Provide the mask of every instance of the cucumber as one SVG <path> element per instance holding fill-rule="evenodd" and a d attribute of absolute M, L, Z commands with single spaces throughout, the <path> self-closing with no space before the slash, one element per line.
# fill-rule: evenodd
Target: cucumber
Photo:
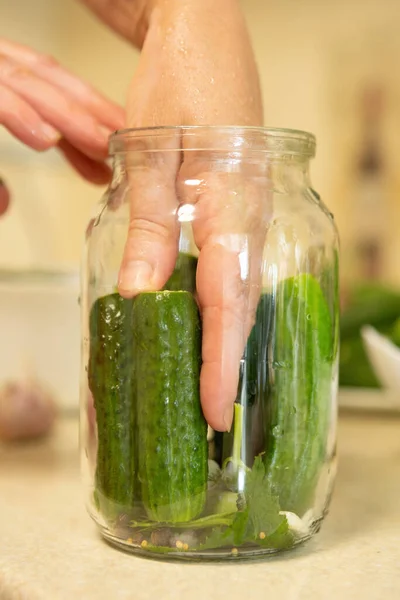
<path fill-rule="evenodd" d="M 177 291 L 187 291 L 193 293 L 196 291 L 196 272 L 198 259 L 195 256 L 181 252 L 178 255 L 174 270 L 171 276 L 164 287 L 164 290 Z"/>
<path fill-rule="evenodd" d="M 138 469 L 143 504 L 150 519 L 161 522 L 188 522 L 200 513 L 205 505 L 208 471 L 207 425 L 200 406 L 199 384 L 201 361 L 201 328 L 198 307 L 192 295 L 186 291 L 141 293 L 133 305 L 135 360 L 135 389 L 137 404 L 139 462 Z"/>
<path fill-rule="evenodd" d="M 321 466 L 325 457 L 329 427 L 330 399 L 334 357 L 336 352 L 330 312 L 324 295 L 316 279 L 307 273 L 283 281 L 278 285 L 276 302 L 275 325 L 273 336 L 273 369 L 274 381 L 271 400 L 271 416 L 268 426 L 267 439 L 266 468 L 272 488 L 279 497 L 281 509 L 302 515 L 311 505 Z"/>
<path fill-rule="evenodd" d="M 257 308 L 255 322 L 247 342 L 245 353 L 245 359 L 247 368 L 248 403 L 253 406 L 258 400 L 265 398 L 267 393 L 269 377 L 268 376 L 268 360 L 269 344 L 273 321 L 273 310 L 274 300 L 271 294 L 265 293 L 261 295 Z"/>
<path fill-rule="evenodd" d="M 95 479 L 97 498 L 104 498 L 105 513 L 110 507 L 110 502 L 126 507 L 132 506 L 135 494 L 135 455 L 133 451 L 135 430 L 135 417 L 133 393 L 133 340 L 132 311 L 133 301 L 124 299 L 116 293 L 97 299 L 93 305 L 90 315 L 90 353 L 88 369 L 89 387 L 93 395 L 96 414 L 98 438 L 97 465 Z"/>
<path fill-rule="evenodd" d="M 241 445 L 241 459 L 251 469 L 254 457 L 265 450 L 265 435 L 266 429 L 264 424 L 268 417 L 270 410 L 268 399 L 270 385 L 269 381 L 268 360 L 274 313 L 274 299 L 272 294 L 262 293 L 256 310 L 255 323 L 248 338 L 240 371 L 237 402 L 242 405 L 242 409 L 244 430 Z M 223 433 L 223 447 L 222 460 L 226 460 L 231 455 L 235 433 L 234 429 L 230 432 Z"/>
<path fill-rule="evenodd" d="M 246 424 L 247 446 L 247 455 L 251 457 L 256 456 L 264 451 L 270 434 L 264 424 L 271 420 L 271 404 L 270 399 L 271 385 L 269 367 L 271 360 L 271 342 L 273 329 L 275 305 L 275 299 L 272 294 L 262 293 L 257 307 L 255 324 L 248 340 L 245 356 L 248 373 L 248 383 L 251 393 L 249 397 L 248 420 Z"/>

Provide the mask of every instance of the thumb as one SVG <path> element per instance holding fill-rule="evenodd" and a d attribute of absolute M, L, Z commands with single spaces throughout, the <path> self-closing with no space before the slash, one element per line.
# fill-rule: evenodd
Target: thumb
<path fill-rule="evenodd" d="M 156 139 L 156 149 L 150 149 L 150 141 L 135 139 L 140 145 L 139 151 L 132 148 L 132 144 L 127 144 L 126 164 L 130 213 L 128 234 L 119 275 L 118 290 L 123 297 L 131 297 L 142 291 L 149 291 L 161 289 L 172 273 L 177 257 L 179 234 L 179 224 L 177 220 L 177 211 L 178 203 L 175 184 L 179 161 L 179 152 L 160 148 Z"/>

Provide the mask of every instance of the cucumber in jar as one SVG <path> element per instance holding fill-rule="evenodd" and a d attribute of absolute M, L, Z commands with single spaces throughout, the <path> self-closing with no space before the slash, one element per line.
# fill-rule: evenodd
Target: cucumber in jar
<path fill-rule="evenodd" d="M 133 309 L 135 352 L 135 387 L 137 402 L 139 473 L 142 493 L 142 500 L 149 518 L 162 522 L 188 522 L 200 513 L 205 505 L 208 471 L 207 425 L 201 409 L 199 388 L 201 359 L 201 328 L 198 307 L 192 295 L 185 291 L 142 293 L 136 299 Z"/>
<path fill-rule="evenodd" d="M 198 258 L 188 253 L 179 252 L 175 265 L 174 270 L 164 287 L 164 290 L 175 291 L 187 291 L 193 293 L 196 291 L 196 274 Z"/>
<path fill-rule="evenodd" d="M 95 482 L 97 499 L 107 516 L 111 517 L 115 510 L 132 506 L 137 492 L 136 467 L 134 447 L 135 428 L 134 373 L 133 329 L 132 314 L 133 301 L 124 299 L 116 293 L 99 298 L 94 302 L 90 315 L 90 352 L 88 368 L 89 387 L 93 396 L 96 415 L 98 444 Z"/>
<path fill-rule="evenodd" d="M 330 402 L 335 346 L 332 331 L 332 320 L 328 305 L 318 281 L 311 274 L 302 274 L 279 282 L 277 287 L 274 332 L 273 337 L 273 351 L 271 405 L 271 414 L 267 435 L 266 468 L 272 488 L 278 496 L 282 510 L 289 511 L 302 515 L 312 504 L 319 475 L 326 456 L 329 426 Z"/>
<path fill-rule="evenodd" d="M 140 498 L 149 517 L 162 522 L 185 522 L 197 516 L 204 508 L 207 485 L 208 466 L 207 427 L 201 408 L 199 388 L 201 359 L 201 328 L 198 307 L 192 295 L 184 290 L 141 293 L 133 300 L 124 300 L 117 293 L 100 298 L 94 303 L 90 318 L 90 334 L 89 385 L 94 398 L 98 435 L 98 448 L 96 474 L 96 489 L 98 496 L 114 503 L 114 509 L 129 510 Z"/>

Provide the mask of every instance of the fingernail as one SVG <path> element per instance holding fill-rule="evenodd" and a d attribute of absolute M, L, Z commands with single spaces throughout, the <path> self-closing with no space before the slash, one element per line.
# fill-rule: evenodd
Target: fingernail
<path fill-rule="evenodd" d="M 141 261 L 130 261 L 122 270 L 119 282 L 119 287 L 124 290 L 132 292 L 138 292 L 148 288 L 153 272 L 152 268 L 147 262 Z"/>
<path fill-rule="evenodd" d="M 56 143 L 61 139 L 61 136 L 59 132 L 47 123 L 43 123 L 43 124 L 40 129 L 40 131 L 45 138 L 47 138 L 48 141 Z"/>
<path fill-rule="evenodd" d="M 225 431 L 230 432 L 232 426 L 233 418 L 234 407 L 231 405 L 229 407 L 225 408 L 223 417 L 223 421 L 225 426 Z"/>

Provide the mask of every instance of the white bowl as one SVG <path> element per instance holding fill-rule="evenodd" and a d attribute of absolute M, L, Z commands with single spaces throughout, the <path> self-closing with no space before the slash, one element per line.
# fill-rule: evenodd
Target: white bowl
<path fill-rule="evenodd" d="M 361 330 L 361 334 L 366 352 L 376 375 L 382 386 L 391 392 L 394 392 L 400 401 L 400 349 L 386 337 L 382 335 L 374 328 L 370 326 L 364 326 Z"/>

